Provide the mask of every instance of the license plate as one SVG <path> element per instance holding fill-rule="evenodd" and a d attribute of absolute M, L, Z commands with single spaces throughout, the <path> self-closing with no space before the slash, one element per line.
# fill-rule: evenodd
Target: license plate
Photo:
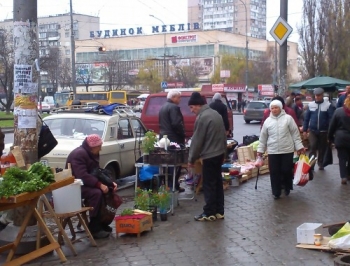
<path fill-rule="evenodd" d="M 48 161 L 49 160 L 42 160 L 40 161 L 43 165 L 48 166 L 49 166 Z"/>

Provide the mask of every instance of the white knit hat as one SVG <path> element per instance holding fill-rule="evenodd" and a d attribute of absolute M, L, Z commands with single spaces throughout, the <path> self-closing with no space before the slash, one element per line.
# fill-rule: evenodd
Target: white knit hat
<path fill-rule="evenodd" d="M 282 107 L 282 102 L 278 100 L 273 100 L 272 102 L 271 100 L 269 107 L 271 111 L 272 106 L 278 106 L 282 111 L 283 105 Z"/>

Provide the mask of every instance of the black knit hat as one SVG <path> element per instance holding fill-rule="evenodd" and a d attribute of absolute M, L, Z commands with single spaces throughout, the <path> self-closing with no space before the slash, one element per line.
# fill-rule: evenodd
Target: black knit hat
<path fill-rule="evenodd" d="M 188 102 L 188 105 L 202 105 L 206 104 L 204 100 L 199 92 L 193 92 Z"/>

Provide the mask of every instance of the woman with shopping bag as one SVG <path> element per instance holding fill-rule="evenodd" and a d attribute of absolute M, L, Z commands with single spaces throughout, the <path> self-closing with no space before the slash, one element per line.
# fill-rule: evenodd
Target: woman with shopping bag
<path fill-rule="evenodd" d="M 271 112 L 269 117 L 265 120 L 260 134 L 259 143 L 256 155 L 261 156 L 266 150 L 268 154 L 270 175 L 272 193 L 275 199 L 280 199 L 282 187 L 284 187 L 285 195 L 288 196 L 293 187 L 293 155 L 296 150 L 298 154 L 305 153 L 305 150 L 302 144 L 298 127 L 293 119 L 290 115 L 286 114 L 282 107 L 282 103 L 277 100 L 273 100 L 270 104 L 270 108 Z"/>

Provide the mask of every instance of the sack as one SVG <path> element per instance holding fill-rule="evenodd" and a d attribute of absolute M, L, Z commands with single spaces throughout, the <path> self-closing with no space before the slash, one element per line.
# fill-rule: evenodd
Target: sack
<path fill-rule="evenodd" d="M 259 138 L 257 135 L 245 135 L 247 136 L 243 136 L 243 143 L 246 147 L 247 146 L 252 143 L 260 139 Z"/>
<path fill-rule="evenodd" d="M 108 170 L 100 168 L 96 168 L 90 173 L 94 176 L 103 184 L 110 188 L 114 188 L 114 186 L 113 182 L 110 177 L 110 172 Z"/>
<path fill-rule="evenodd" d="M 332 236 L 330 241 L 329 241 L 328 245 L 330 248 L 339 249 L 349 249 L 350 247 L 350 225 L 348 221 L 339 231 Z"/>
<path fill-rule="evenodd" d="M 43 123 L 39 134 L 38 147 L 38 157 L 39 159 L 44 156 L 46 155 L 54 149 L 58 143 L 48 126 L 44 123 L 46 122 L 41 122 Z"/>
<path fill-rule="evenodd" d="M 325 167 L 329 165 L 333 164 L 333 160 L 332 149 L 331 145 L 327 145 L 324 156 L 323 161 L 323 162 L 322 166 Z"/>
<path fill-rule="evenodd" d="M 115 192 L 111 191 L 108 192 L 108 193 L 104 195 L 104 201 L 100 211 L 100 221 L 102 224 L 106 224 L 108 225 L 113 222 L 114 218 L 116 215 L 117 210 L 123 202 L 122 198 Z"/>
<path fill-rule="evenodd" d="M 302 154 L 301 156 L 300 154 L 299 160 L 295 163 L 294 170 L 294 175 L 293 184 L 296 185 L 301 186 L 305 186 L 309 180 L 309 171 L 310 169 L 309 160 L 307 156 Z"/>

